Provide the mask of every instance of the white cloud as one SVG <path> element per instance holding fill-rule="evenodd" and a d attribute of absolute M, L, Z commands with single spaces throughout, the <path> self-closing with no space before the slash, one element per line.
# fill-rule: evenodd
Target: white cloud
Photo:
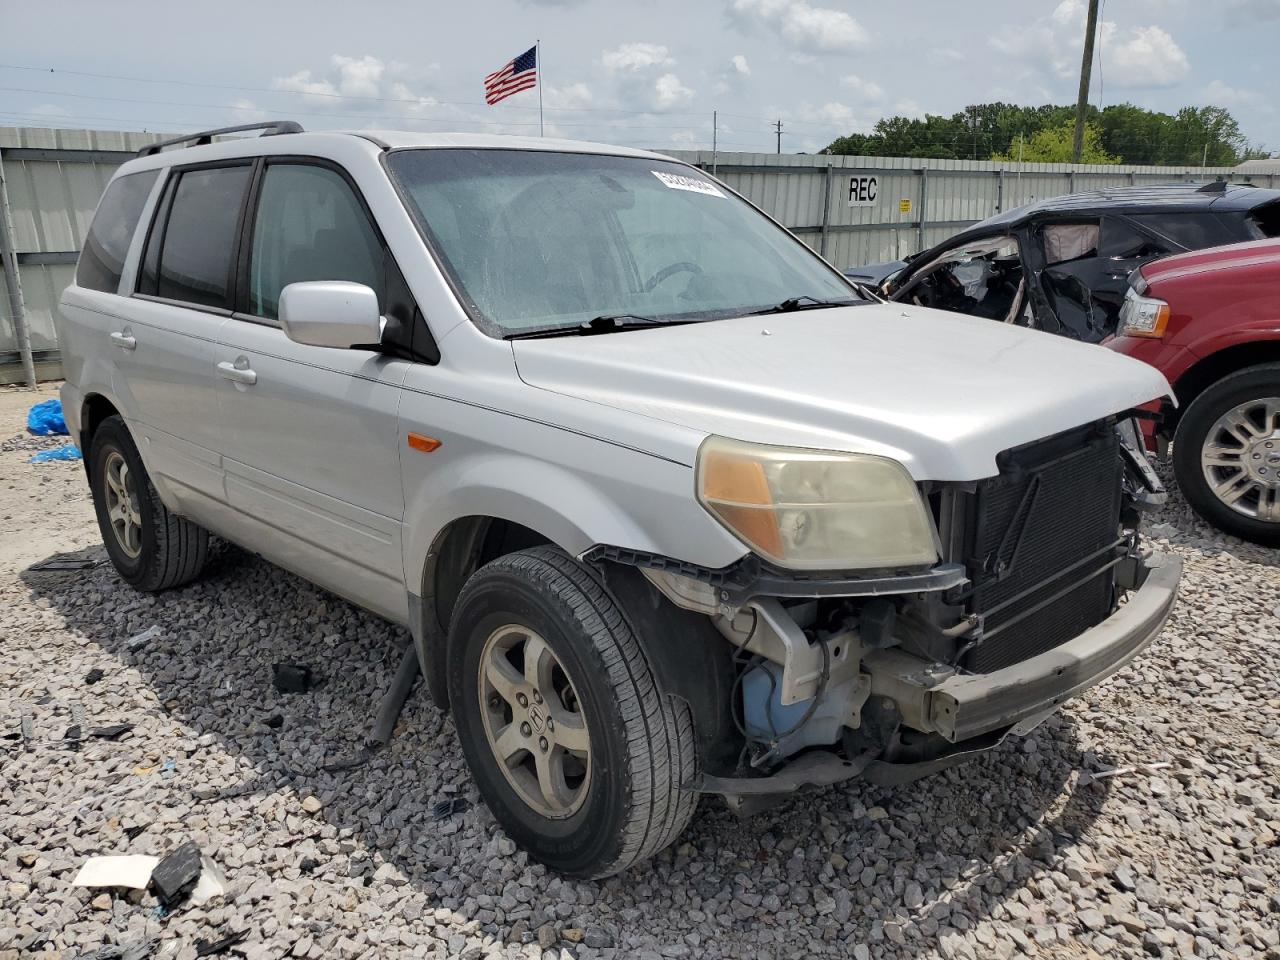
<path fill-rule="evenodd" d="M 557 109 L 576 109 L 581 108 L 592 102 L 593 97 L 590 89 L 583 83 L 575 83 L 564 87 L 545 87 L 543 93 L 546 106 Z"/>
<path fill-rule="evenodd" d="M 1275 108 L 1267 98 L 1257 91 L 1231 86 L 1221 80 L 1215 79 L 1205 86 L 1199 97 L 1200 102 L 1208 105 L 1239 108 L 1246 107 L 1270 115 L 1275 113 Z"/>
<path fill-rule="evenodd" d="M 884 95 L 884 89 L 874 82 L 864 80 L 856 75 L 846 75 L 839 80 L 842 86 L 849 88 L 864 99 L 873 101 L 882 99 Z"/>
<path fill-rule="evenodd" d="M 1113 40 L 1106 52 L 1106 81 L 1122 87 L 1170 87 L 1183 79 L 1191 72 L 1188 58 L 1170 34 L 1158 26 L 1135 28 L 1117 43 Z"/>
<path fill-rule="evenodd" d="M 730 58 L 730 65 L 733 71 L 739 75 L 744 76 L 749 76 L 751 72 L 745 55 L 737 54 Z"/>
<path fill-rule="evenodd" d="M 1083 0 L 1062 0 L 1047 17 L 1040 17 L 1028 23 L 1006 24 L 990 38 L 989 43 L 999 52 L 1049 79 L 1062 96 L 1074 90 L 1074 82 L 1078 75 L 1086 12 Z M 1108 87 L 1133 88 L 1170 87 L 1183 80 L 1190 73 L 1190 64 L 1186 55 L 1171 35 L 1158 25 L 1121 28 L 1113 21 L 1103 21 L 1099 23 L 1096 47 L 1103 66 L 1101 77 Z M 1100 82 L 1096 72 L 1093 83 Z"/>
<path fill-rule="evenodd" d="M 740 22 L 749 24 L 756 23 L 778 31 L 785 42 L 801 51 L 824 54 L 848 53 L 867 47 L 870 40 L 868 32 L 856 19 L 842 10 L 813 6 L 804 0 L 731 0 L 730 15 Z"/>
<path fill-rule="evenodd" d="M 741 92 L 751 72 L 746 56 L 738 54 L 731 57 L 728 62 L 724 64 L 718 74 L 719 78 L 713 91 L 718 95 Z"/>
<path fill-rule="evenodd" d="M 331 99 L 341 97 L 368 98 L 380 96 L 380 85 L 386 66 L 382 60 L 373 56 L 352 57 L 335 54 L 330 59 L 330 68 L 324 76 L 315 76 L 310 69 L 303 69 L 289 76 L 276 78 L 271 82 L 274 89 L 303 93 L 318 98 Z"/>
<path fill-rule="evenodd" d="M 658 66 L 672 65 L 676 62 L 671 58 L 668 48 L 662 45 L 640 42 L 624 44 L 614 50 L 603 52 L 601 61 L 607 70 L 614 71 L 636 71 Z"/>
<path fill-rule="evenodd" d="M 678 76 L 673 73 L 668 73 L 659 77 L 654 84 L 654 105 L 657 110 L 665 110 L 693 97 L 694 91 L 682 83 Z"/>
<path fill-rule="evenodd" d="M 267 119 L 267 114 L 252 100 L 245 98 L 240 98 L 232 102 L 232 113 L 238 123 L 250 123 L 261 122 Z"/>

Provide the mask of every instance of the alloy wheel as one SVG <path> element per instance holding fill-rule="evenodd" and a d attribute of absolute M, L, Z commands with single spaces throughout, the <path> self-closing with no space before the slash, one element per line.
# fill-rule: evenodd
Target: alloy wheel
<path fill-rule="evenodd" d="M 1280 523 L 1280 397 L 1264 397 L 1245 402 L 1224 413 L 1208 431 L 1201 453 L 1201 467 L 1210 489 L 1221 502 L 1232 510 L 1247 517 L 1267 522 Z"/>
<path fill-rule="evenodd" d="M 498 766 L 509 784 L 528 806 L 549 819 L 565 819 L 578 811 L 587 796 L 591 777 L 590 737 L 574 684 L 559 659 L 541 636 L 523 625 L 509 624 L 491 633 L 480 656 L 479 699 L 485 735 Z"/>
<path fill-rule="evenodd" d="M 142 551 L 142 526 L 136 482 L 124 457 L 117 450 L 110 450 L 104 463 L 105 493 L 107 512 L 113 534 L 121 550 L 132 559 L 136 559 Z"/>

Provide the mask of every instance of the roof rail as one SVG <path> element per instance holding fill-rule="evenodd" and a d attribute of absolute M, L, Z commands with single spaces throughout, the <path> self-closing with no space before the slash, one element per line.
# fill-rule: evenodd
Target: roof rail
<path fill-rule="evenodd" d="M 1205 184 L 1198 188 L 1197 192 L 1202 193 L 1224 193 L 1228 188 L 1228 182 L 1223 179 L 1218 179 Z"/>
<path fill-rule="evenodd" d="M 215 136 L 246 131 L 263 130 L 262 136 L 268 136 L 304 132 L 303 127 L 295 121 L 281 120 L 224 127 L 178 137 L 152 144 L 138 150 L 138 156 L 151 156 L 159 153 L 166 147 L 180 145 L 209 145 Z"/>

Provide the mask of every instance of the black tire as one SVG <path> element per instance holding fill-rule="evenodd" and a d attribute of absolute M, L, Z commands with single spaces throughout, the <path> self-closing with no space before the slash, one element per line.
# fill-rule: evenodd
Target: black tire
<path fill-rule="evenodd" d="M 1201 452 L 1214 425 L 1222 416 L 1241 404 L 1266 397 L 1280 397 L 1280 363 L 1269 363 L 1248 368 L 1224 377 L 1200 394 L 1189 406 L 1179 422 L 1174 440 L 1172 459 L 1176 479 L 1185 498 L 1200 516 L 1216 527 L 1246 540 L 1269 546 L 1280 546 L 1280 522 L 1270 522 L 1245 515 L 1233 509 L 1215 495 L 1201 467 Z M 1280 439 L 1275 450 L 1280 455 Z"/>
<path fill-rule="evenodd" d="M 124 580 L 139 590 L 156 592 L 184 584 L 198 576 L 206 562 L 209 538 L 207 531 L 194 523 L 171 512 L 164 506 L 150 480 L 136 446 L 122 418 L 116 414 L 104 420 L 93 435 L 88 455 L 90 485 L 102 539 L 113 565 Z M 128 469 L 141 530 L 140 548 L 136 556 L 130 555 L 114 529 L 108 515 L 107 492 L 107 467 L 115 457 L 122 458 Z"/>
<path fill-rule="evenodd" d="M 699 794 L 680 787 L 697 773 L 696 737 L 688 704 L 661 694 L 639 640 L 609 594 L 589 570 L 557 548 L 536 547 L 501 557 L 478 570 L 463 587 L 453 612 L 448 653 L 449 693 L 462 748 L 483 798 L 508 835 L 536 859 L 562 874 L 587 879 L 615 874 L 654 855 L 677 839 L 694 814 Z M 556 820 L 536 810 L 515 791 L 500 768 L 485 732 L 480 690 L 481 656 L 487 639 L 508 623 L 527 627 L 542 637 L 571 680 L 590 739 L 591 775 L 580 807 L 570 816 Z"/>

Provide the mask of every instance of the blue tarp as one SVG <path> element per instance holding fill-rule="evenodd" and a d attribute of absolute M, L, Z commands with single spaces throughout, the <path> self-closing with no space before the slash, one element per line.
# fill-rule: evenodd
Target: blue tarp
<path fill-rule="evenodd" d="M 65 435 L 69 432 L 64 419 L 60 401 L 56 399 L 50 399 L 35 404 L 29 411 L 27 421 L 27 428 L 29 432 L 38 436 L 55 435 Z"/>
<path fill-rule="evenodd" d="M 37 453 L 30 458 L 29 462 L 35 464 L 56 461 L 77 461 L 82 459 L 82 455 L 79 449 L 73 444 L 67 444 L 60 447 L 44 450 Z"/>

